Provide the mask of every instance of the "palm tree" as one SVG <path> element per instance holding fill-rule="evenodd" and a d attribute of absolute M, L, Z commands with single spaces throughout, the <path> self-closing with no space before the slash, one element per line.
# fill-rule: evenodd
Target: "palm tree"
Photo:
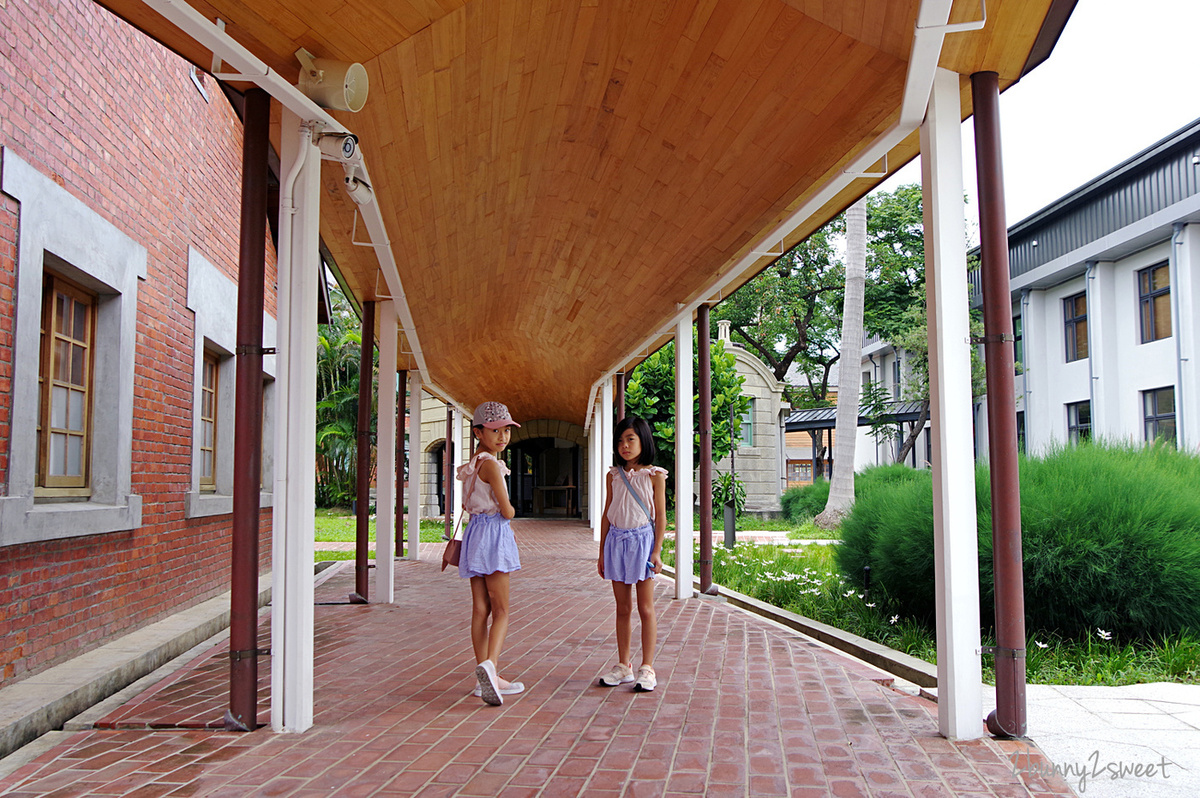
<path fill-rule="evenodd" d="M 866 265 L 866 196 L 847 209 L 846 215 L 847 240 L 846 283 L 843 312 L 837 409 L 836 407 L 833 470 L 826 507 L 814 520 L 822 529 L 836 528 L 854 504 L 854 466 L 861 383 L 861 378 L 858 366 L 861 361 Z"/>
<path fill-rule="evenodd" d="M 361 332 L 357 325 L 357 319 L 341 291 L 335 288 L 331 291 L 332 311 L 329 324 L 324 326 L 318 337 L 317 380 L 317 503 L 321 506 L 348 505 L 355 495 L 357 459 L 357 444 L 356 440 Z"/>

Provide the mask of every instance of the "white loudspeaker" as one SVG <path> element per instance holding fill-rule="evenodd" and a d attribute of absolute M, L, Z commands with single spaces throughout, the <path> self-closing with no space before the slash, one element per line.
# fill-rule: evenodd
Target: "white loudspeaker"
<path fill-rule="evenodd" d="M 318 105 L 324 108 L 357 112 L 364 107 L 368 92 L 368 75 L 362 64 L 342 62 L 323 58 L 314 58 L 306 51 L 302 49 L 296 53 L 302 64 L 299 87 L 301 91 Z"/>

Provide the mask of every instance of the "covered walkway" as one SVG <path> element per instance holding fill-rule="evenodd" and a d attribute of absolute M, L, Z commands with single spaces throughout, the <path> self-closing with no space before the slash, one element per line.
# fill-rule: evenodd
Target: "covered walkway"
<path fill-rule="evenodd" d="M 467 587 L 431 561 L 397 561 L 395 604 L 345 604 L 353 585 L 352 562 L 339 567 L 317 587 L 315 724 L 303 734 L 217 731 L 226 705 L 228 646 L 222 643 L 124 705 L 0 781 L 0 793 L 8 796 L 175 795 L 397 796 L 402 795 L 572 796 L 577 795 L 1005 796 L 1073 794 L 1062 782 L 1049 785 L 1031 773 L 1015 775 L 1007 757 L 1027 746 L 984 738 L 954 743 L 939 734 L 935 705 L 892 688 L 887 675 L 775 624 L 715 601 L 676 601 L 668 584 L 659 585 L 659 689 L 650 695 L 594 686 L 614 653 L 612 592 L 594 573 L 594 546 L 588 526 L 577 522 L 517 520 L 524 566 L 513 582 L 513 617 L 502 672 L 526 683 L 528 691 L 493 709 L 472 696 Z M 260 719 L 266 720 L 270 697 L 266 686 L 260 692 Z"/>

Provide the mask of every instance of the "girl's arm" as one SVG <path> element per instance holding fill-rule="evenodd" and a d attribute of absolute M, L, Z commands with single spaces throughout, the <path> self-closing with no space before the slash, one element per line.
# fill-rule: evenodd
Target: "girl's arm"
<path fill-rule="evenodd" d="M 498 503 L 501 515 L 507 519 L 512 519 L 515 515 L 515 509 L 511 503 L 509 498 L 505 481 L 497 461 L 489 458 L 481 458 L 478 477 L 491 486 Z"/>
<path fill-rule="evenodd" d="M 597 564 L 598 573 L 602 578 L 604 575 L 604 547 L 610 524 L 607 515 L 608 510 L 612 500 L 613 486 L 613 476 L 611 472 L 606 476 L 606 499 L 601 519 L 600 532 L 599 552 Z"/>
<path fill-rule="evenodd" d="M 655 527 L 655 540 L 651 554 L 651 563 L 653 564 L 655 573 L 661 573 L 663 565 L 661 558 L 661 552 L 666 530 L 666 473 L 658 472 L 652 475 L 652 481 L 654 493 Z"/>

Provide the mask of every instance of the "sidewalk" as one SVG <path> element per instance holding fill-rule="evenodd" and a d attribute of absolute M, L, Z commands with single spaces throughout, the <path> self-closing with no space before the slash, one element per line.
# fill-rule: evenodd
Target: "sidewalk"
<path fill-rule="evenodd" d="M 57 733 L 58 744 L 0 781 L 0 793 L 11 796 L 186 795 L 399 796 L 403 795 L 604 796 L 628 795 L 847 796 L 1070 796 L 1066 783 L 1030 768 L 1017 775 L 1007 757 L 1024 751 L 1026 744 L 989 739 L 953 743 L 938 736 L 934 703 L 893 689 L 888 675 L 793 632 L 724 603 L 707 600 L 673 601 L 669 579 L 658 584 L 659 689 L 650 695 L 594 686 L 614 657 L 612 592 L 594 573 L 594 547 L 588 529 L 575 521 L 517 521 L 524 569 L 513 577 L 513 617 L 501 673 L 524 682 L 528 691 L 493 709 L 472 696 L 468 591 L 455 574 L 439 572 L 433 556 L 422 562 L 398 561 L 395 605 L 351 605 L 343 603 L 353 584 L 352 567 L 338 566 L 317 592 L 315 726 L 304 734 L 279 735 L 267 728 L 240 734 L 212 730 L 224 713 L 227 643 L 213 647 L 167 678 L 96 720 L 94 730 Z M 269 697 L 263 688 L 259 717 L 266 719 Z M 1034 749 L 1032 762 L 1050 766 Z"/>

